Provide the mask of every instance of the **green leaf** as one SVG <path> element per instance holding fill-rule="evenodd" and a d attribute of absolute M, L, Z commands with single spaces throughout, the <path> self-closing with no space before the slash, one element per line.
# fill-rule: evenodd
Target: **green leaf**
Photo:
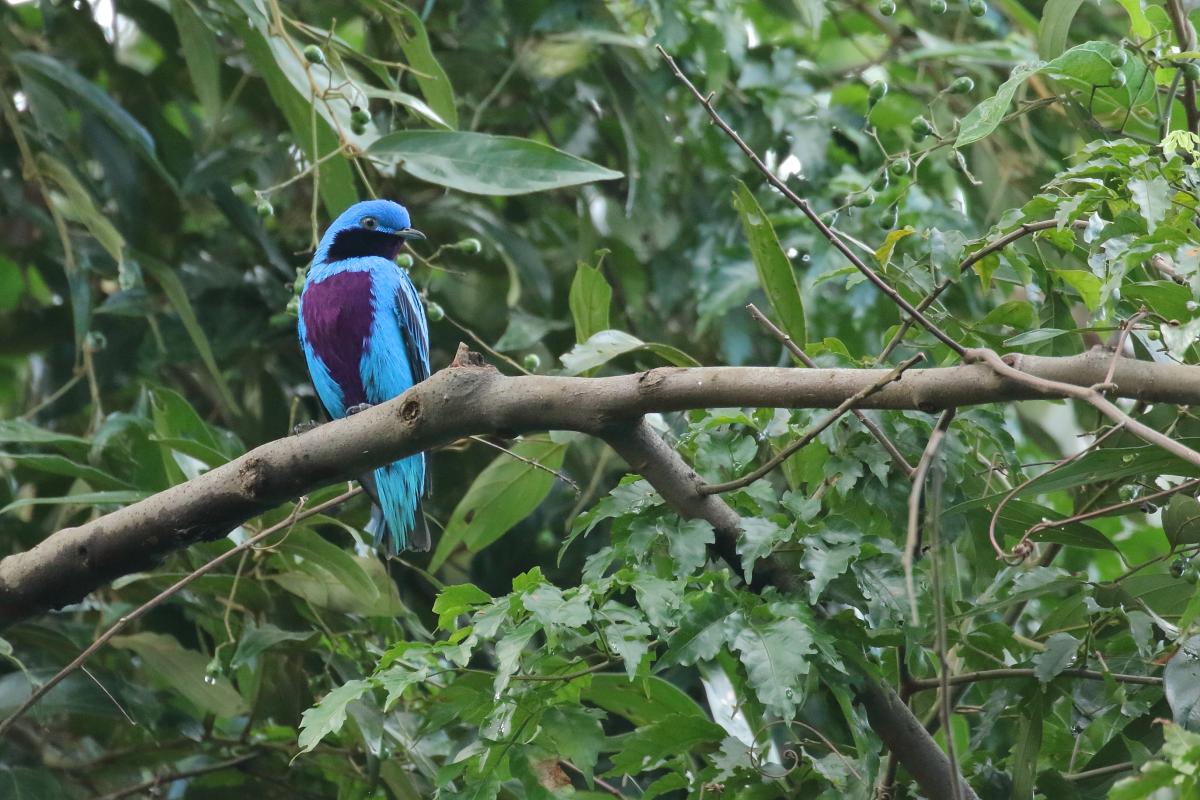
<path fill-rule="evenodd" d="M 1054 339 L 1072 332 L 1068 330 L 1053 328 L 1038 328 L 1009 338 L 1003 341 L 1003 346 L 1012 348 L 1021 347 Z"/>
<path fill-rule="evenodd" d="M 94 488 L 105 490 L 132 489 L 128 483 L 90 465 L 75 462 L 63 456 L 54 454 L 25 454 L 0 452 L 0 459 L 8 459 L 21 466 L 47 473 L 81 479 Z"/>
<path fill-rule="evenodd" d="M 270 623 L 257 624 L 254 620 L 249 620 L 238 642 L 238 644 L 230 663 L 231 670 L 246 664 L 269 648 L 286 641 L 307 641 L 316 635 L 314 631 L 304 632 L 284 630 Z"/>
<path fill-rule="evenodd" d="M 374 583 L 351 554 L 326 540 L 308 528 L 296 527 L 277 549 L 279 553 L 300 559 L 299 569 L 309 574 L 326 573 L 350 593 L 367 605 L 372 604 L 380 595 Z"/>
<path fill-rule="evenodd" d="M 682 351 L 669 345 L 654 343 L 647 343 L 625 332 L 616 330 L 603 330 L 594 334 L 585 342 L 576 345 L 572 350 L 561 357 L 566 375 L 579 375 L 598 367 L 619 356 L 632 352 L 647 351 L 659 356 L 672 365 L 686 367 L 700 366 L 698 362 Z"/>
<path fill-rule="evenodd" d="M 52 445 L 61 449 L 72 450 L 88 447 L 90 443 L 87 439 L 42 428 L 20 419 L 0 420 L 0 444 L 25 444 Z"/>
<path fill-rule="evenodd" d="M 1121 288 L 1122 297 L 1131 302 L 1145 304 L 1147 308 L 1165 318 L 1183 321 L 1188 320 L 1195 315 L 1188 307 L 1188 303 L 1192 301 L 1192 293 L 1188 288 L 1171 281 L 1160 281 L 1124 284 Z"/>
<path fill-rule="evenodd" d="M 893 230 L 888 233 L 883 244 L 875 251 L 875 256 L 878 262 L 882 266 L 886 266 L 890 260 L 893 252 L 898 243 L 904 238 L 915 232 L 915 229 L 910 226 L 905 227 Z"/>
<path fill-rule="evenodd" d="M 1165 695 L 1172 711 L 1174 722 L 1189 731 L 1200 731 L 1200 636 L 1191 636 L 1181 644 L 1177 652 L 1168 660 L 1163 674 Z"/>
<path fill-rule="evenodd" d="M 1200 543 L 1200 501 L 1181 493 L 1172 496 L 1162 515 L 1163 530 L 1172 549 L 1184 545 Z"/>
<path fill-rule="evenodd" d="M 754 567 L 758 560 L 768 557 L 775 548 L 790 538 L 791 530 L 780 526 L 770 519 L 759 517 L 747 517 L 742 520 L 741 533 L 736 548 L 743 561 L 742 565 L 747 582 L 751 581 Z"/>
<path fill-rule="evenodd" d="M 491 602 L 493 598 L 488 594 L 471 583 L 464 583 L 445 587 L 440 591 L 433 605 L 432 611 L 438 615 L 438 626 L 444 630 L 452 630 L 455 626 L 455 618 L 472 610 L 475 606 Z"/>
<path fill-rule="evenodd" d="M 542 584 L 521 599 L 524 606 L 544 627 L 582 627 L 592 619 L 591 609 L 583 590 L 571 592 L 571 596 L 568 600 L 561 589 L 549 584 Z"/>
<path fill-rule="evenodd" d="M 577 342 L 583 343 L 596 333 L 610 329 L 609 316 L 612 297 L 612 290 L 599 268 L 594 268 L 580 261 L 569 294 L 569 305 L 574 322 Z"/>
<path fill-rule="evenodd" d="M 212 31 L 192 6 L 190 0 L 170 0 L 170 10 L 176 26 L 188 71 L 206 117 L 210 125 L 216 123 L 221 112 L 220 67 L 220 46 Z"/>
<path fill-rule="evenodd" d="M 757 269 L 760 282 L 772 307 L 779 318 L 781 326 L 797 345 L 804 347 L 807 341 L 804 308 L 792 266 L 781 246 L 772 224 L 753 194 L 745 184 L 739 181 L 734 194 L 734 206 L 738 213 L 750 246 L 752 257 Z"/>
<path fill-rule="evenodd" d="M 593 771 L 605 739 L 600 720 L 605 715 L 600 711 L 564 705 L 560 708 L 551 708 L 539 718 L 539 723 L 550 752 L 563 757 L 582 772 L 586 781 L 591 785 Z"/>
<path fill-rule="evenodd" d="M 1019 716 L 1017 733 L 1015 739 L 1015 747 L 1012 753 L 1011 766 L 1013 786 L 1010 798 L 1032 798 L 1037 771 L 1037 763 L 1042 743 L 1044 702 L 1040 688 L 1032 697 L 1021 703 L 1022 712 Z"/>
<path fill-rule="evenodd" d="M 124 238 L 96 206 L 89 192 L 66 165 L 45 153 L 39 153 L 37 160 L 38 169 L 41 174 L 65 193 L 68 205 L 66 216 L 84 225 L 120 267 L 124 262 Z"/>
<path fill-rule="evenodd" d="M 619 750 L 612 756 L 613 770 L 608 774 L 639 774 L 656 768 L 666 761 L 690 752 L 699 745 L 721 741 L 726 734 L 722 727 L 706 719 L 690 715 L 672 715 L 660 721 L 643 726 L 619 738 Z"/>
<path fill-rule="evenodd" d="M 715 542 L 714 528 L 709 521 L 701 519 L 679 520 L 678 525 L 665 528 L 664 532 L 667 537 L 669 553 L 676 564 L 677 574 L 681 576 L 689 575 L 704 565 L 707 558 L 707 548 Z"/>
<path fill-rule="evenodd" d="M 429 105 L 450 128 L 457 128 L 459 123 L 453 88 L 446 73 L 433 54 L 428 35 L 419 14 L 404 6 L 385 1 L 379 4 L 381 8 L 391 13 L 386 16 L 409 65 L 414 71 L 418 86 Z"/>
<path fill-rule="evenodd" d="M 642 726 L 661 721 L 672 716 L 684 715 L 707 719 L 707 715 L 702 707 L 686 693 L 668 681 L 652 676 L 630 682 L 625 674 L 600 673 L 591 676 L 587 685 L 583 688 L 582 697 L 588 702 L 626 719 L 635 725 Z"/>
<path fill-rule="evenodd" d="M 184 648 L 173 637 L 157 633 L 143 632 L 137 634 L 113 637 L 111 644 L 115 647 L 130 650 L 139 656 L 144 667 L 164 683 L 201 710 L 225 718 L 237 716 L 247 711 L 247 706 L 227 678 L 208 674 L 206 669 L 210 658 L 202 653 Z"/>
<path fill-rule="evenodd" d="M 1065 50 L 1070 26 L 1083 0 L 1047 0 L 1043 10 L 1038 32 L 1038 52 L 1041 58 L 1048 59 L 1056 57 Z"/>
<path fill-rule="evenodd" d="M 468 193 L 497 196 L 517 195 L 624 177 L 622 173 L 605 168 L 533 140 L 461 131 L 413 131 L 396 131 L 378 139 L 370 148 L 371 155 L 390 161 L 413 176 L 432 183 Z"/>
<path fill-rule="evenodd" d="M 764 706 L 788 720 L 793 717 L 796 709 L 804 697 L 802 678 L 809 673 L 809 661 L 806 657 L 814 652 L 814 639 L 808 627 L 796 619 L 781 619 L 766 623 L 758 623 L 748 619 L 733 643 L 733 649 L 737 651 L 746 670 L 750 685 Z"/>
<path fill-rule="evenodd" d="M 70 796 L 63 788 L 55 775 L 49 771 L 24 767 L 0 764 L 0 796 L 9 800 L 59 800 Z"/>
<path fill-rule="evenodd" d="M 1148 232 L 1152 234 L 1171 208 L 1174 191 L 1165 178 L 1157 175 L 1151 178 L 1130 180 L 1127 185 L 1134 200 L 1141 212 L 1143 218 L 1146 222 Z"/>
<path fill-rule="evenodd" d="M 1103 284 L 1101 280 L 1089 270 L 1062 269 L 1053 269 L 1053 273 L 1062 279 L 1070 286 L 1077 291 L 1089 311 L 1094 311 L 1100 306 L 1100 297 Z"/>
<path fill-rule="evenodd" d="M 1006 115 L 1016 92 L 1030 77 L 1040 71 L 1044 64 L 1040 62 L 1033 64 L 1020 65 L 1013 70 L 1010 76 L 998 89 L 995 95 L 982 101 L 962 118 L 954 147 L 959 148 L 978 141 L 990 135 L 1000 124 Z M 1077 3 L 1082 0 L 1070 0 Z"/>
<path fill-rule="evenodd" d="M 215 360 L 209 339 L 201 326 L 182 282 L 177 274 L 169 266 L 147 259 L 142 264 L 158 282 L 175 310 L 213 381 L 218 395 L 228 414 L 234 417 L 240 413 L 236 401 Z"/>
<path fill-rule="evenodd" d="M 567 447 L 566 443 L 556 443 L 546 436 L 536 436 L 523 439 L 510 449 L 525 462 L 507 454 L 501 454 L 480 473 L 454 510 L 439 541 L 429 567 L 430 572 L 436 571 L 461 543 L 470 551 L 475 553 L 490 545 L 536 509 L 552 488 L 555 477 L 545 470 L 557 470 L 561 466 Z M 537 463 L 545 469 L 536 467 L 526 461 Z"/>
<path fill-rule="evenodd" d="M 367 693 L 372 687 L 371 681 L 363 680 L 352 680 L 326 694 L 317 705 L 305 711 L 300 722 L 300 730 L 297 743 L 302 752 L 309 752 L 326 736 L 339 731 L 346 722 L 347 706 Z"/>
<path fill-rule="evenodd" d="M 1047 640 L 1045 650 L 1034 657 L 1034 672 L 1040 683 L 1047 683 L 1067 668 L 1074 660 L 1081 641 L 1071 635 L 1064 632 L 1052 634 Z"/>

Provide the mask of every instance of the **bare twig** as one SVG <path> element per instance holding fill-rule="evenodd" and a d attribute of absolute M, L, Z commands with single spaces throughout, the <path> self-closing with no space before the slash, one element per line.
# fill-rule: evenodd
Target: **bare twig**
<path fill-rule="evenodd" d="M 1074 386 L 1032 375 L 1008 364 L 993 351 L 985 349 L 971 349 L 966 352 L 965 360 L 971 363 L 986 363 L 1002 377 L 1019 382 L 1050 397 L 1067 397 L 1087 402 L 1115 423 L 1121 423 L 1132 434 L 1196 466 L 1200 466 L 1200 453 L 1132 418 L 1124 411 L 1107 399 L 1093 387 Z"/>
<path fill-rule="evenodd" d="M 493 442 L 481 436 L 473 435 L 467 438 L 501 451 L 516 460 L 548 473 L 568 485 L 579 495 L 581 490 L 577 483 L 563 472 L 551 468 L 539 462 L 521 455 L 508 448 Z"/>
<path fill-rule="evenodd" d="M 1045 530 L 1059 528 L 1098 517 L 1106 516 L 1119 511 L 1140 506 L 1166 498 L 1179 492 L 1194 488 L 1200 487 L 1200 479 L 1193 479 L 1164 490 L 1130 500 L 1080 513 L 1063 519 L 1042 521 L 1031 527 L 1027 534 L 1029 536 Z"/>
<path fill-rule="evenodd" d="M 877 382 L 864 388 L 847 399 L 808 430 L 800 437 L 787 445 L 759 468 L 739 478 L 719 484 L 707 484 L 699 488 L 702 494 L 717 494 L 742 488 L 763 477 L 781 464 L 794 453 L 808 444 L 856 404 L 893 382 L 901 379 L 905 371 L 915 364 L 925 360 L 924 354 L 919 354 L 904 361 Z"/>
<path fill-rule="evenodd" d="M 712 103 L 711 95 L 704 95 L 685 75 L 675 61 L 660 44 L 655 47 L 666 61 L 674 74 L 702 104 L 712 120 L 742 151 L 752 162 L 763 176 L 809 219 L 821 235 L 825 238 L 859 271 L 906 314 L 917 321 L 946 346 L 961 356 L 966 350 L 933 322 L 926 317 L 885 281 L 855 253 L 843 239 L 827 225 L 805 199 L 794 192 L 770 170 L 757 154 L 721 116 Z"/>
<path fill-rule="evenodd" d="M 993 680 L 1036 678 L 1035 670 L 1031 668 L 1002 668 L 1000 669 L 976 671 L 949 676 L 946 681 L 953 686 Z M 1083 669 L 1067 669 L 1057 675 L 1090 680 L 1103 680 L 1110 678 L 1119 683 L 1161 686 L 1164 680 L 1159 677 L 1105 672 Z M 942 684 L 942 678 L 911 679 L 905 686 L 907 692 L 916 692 L 939 688 Z"/>
<path fill-rule="evenodd" d="M 1044 472 L 1031 476 L 1008 492 L 997 505 L 990 520 L 988 530 L 989 540 L 998 558 L 1012 564 L 1022 562 L 1032 549 L 1029 540 L 1032 530 L 1025 533 L 1011 552 L 1006 552 L 999 543 L 996 534 L 996 526 L 1003 508 L 1020 493 L 1037 480 L 1050 474 L 1078 460 L 1091 451 L 1100 447 L 1108 438 L 1124 428 L 1124 423 L 1118 423 L 1094 440 L 1091 444 L 1075 454 L 1060 460 Z"/>
<path fill-rule="evenodd" d="M 85 662 L 110 640 L 131 623 L 166 600 L 191 583 L 265 538 L 292 525 L 297 521 L 310 517 L 342 503 L 361 492 L 361 488 L 355 488 L 301 513 L 303 502 L 298 503 L 288 518 L 254 535 L 235 547 L 220 554 L 174 583 L 128 614 L 122 617 L 95 640 L 72 661 L 38 688 L 8 717 L 0 723 L 0 738 L 23 715 L 53 688 L 77 669 L 81 668 Z"/>
<path fill-rule="evenodd" d="M 1100 385 L 1095 388 L 1099 391 L 1108 391 L 1112 386 L 1112 379 L 1115 372 L 1118 360 L 1122 357 L 1125 343 L 1130 332 L 1136 323 L 1147 316 L 1148 312 L 1141 310 L 1130 317 L 1122 324 L 1113 351 L 1113 357 L 1104 379 Z"/>
<path fill-rule="evenodd" d="M 776 325 L 754 304 L 750 303 L 746 307 L 753 318 L 774 337 L 799 361 L 809 368 L 817 368 L 817 365 L 790 336 Z M 872 436 L 878 441 L 911 480 L 914 475 L 914 468 L 880 427 L 861 410 L 854 408 L 850 412 L 855 415 Z"/>
<path fill-rule="evenodd" d="M 933 430 L 916 468 L 909 497 L 907 539 L 902 561 L 913 623 L 920 624 L 913 569 L 920 538 L 920 524 L 919 515 L 925 478 L 932 462 L 955 415 L 955 409 L 948 409 L 942 413 Z"/>
<path fill-rule="evenodd" d="M 1065 780 L 1072 781 L 1081 781 L 1093 778 L 1102 777 L 1132 770 L 1136 768 L 1135 762 L 1127 761 L 1129 762 L 1122 762 L 1076 773 L 1067 773 L 1062 776 Z"/>
<path fill-rule="evenodd" d="M 234 768 L 259 757 L 262 753 L 252 752 L 228 760 L 205 766 L 161 775 L 138 784 L 121 789 L 99 796 L 95 800 L 118 800 L 133 795 L 146 793 L 179 780 Z"/>
<path fill-rule="evenodd" d="M 1171 20 L 1180 50 L 1185 52 L 1194 50 L 1196 46 L 1195 31 L 1190 22 L 1181 0 L 1166 0 L 1166 10 Z M 1187 123 L 1187 130 L 1193 133 L 1200 131 L 1200 110 L 1197 106 L 1197 91 L 1196 82 L 1189 78 L 1182 70 L 1178 71 L 1182 76 L 1183 102 Z"/>

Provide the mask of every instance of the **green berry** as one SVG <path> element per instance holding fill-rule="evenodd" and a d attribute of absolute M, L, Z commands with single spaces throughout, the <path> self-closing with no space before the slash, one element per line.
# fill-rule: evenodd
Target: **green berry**
<path fill-rule="evenodd" d="M 470 254 L 478 254 L 482 248 L 481 242 L 476 238 L 465 238 L 451 246 L 453 249 Z"/>
<path fill-rule="evenodd" d="M 890 230 L 894 229 L 898 221 L 898 208 L 894 206 L 888 209 L 876 220 L 879 227 L 884 230 Z"/>
<path fill-rule="evenodd" d="M 968 5 L 969 12 L 972 16 L 979 17 L 983 17 L 987 12 L 988 8 L 985 0 L 969 0 Z"/>
<path fill-rule="evenodd" d="M 882 191 L 888 188 L 890 181 L 888 170 L 881 170 L 881 171 L 872 184 L 872 188 L 878 191 Z"/>
<path fill-rule="evenodd" d="M 887 94 L 888 86 L 886 82 L 881 81 L 871 84 L 869 91 L 869 104 L 873 105 L 879 101 Z"/>
<path fill-rule="evenodd" d="M 414 265 L 414 260 L 412 255 L 408 253 L 399 253 L 396 258 L 396 263 L 400 266 L 406 269 L 410 269 Z"/>
<path fill-rule="evenodd" d="M 321 48 L 314 44 L 309 44 L 303 48 L 303 54 L 306 60 L 313 64 L 325 64 L 325 57 Z"/>
<path fill-rule="evenodd" d="M 966 94 L 972 92 L 975 87 L 974 81 L 970 77 L 962 76 L 957 78 L 948 86 L 946 92 L 954 94 Z"/>
<path fill-rule="evenodd" d="M 352 120 L 351 125 L 351 129 L 354 134 L 360 136 L 366 134 L 366 125 L 360 122 Z"/>
<path fill-rule="evenodd" d="M 909 174 L 911 170 L 911 163 L 907 157 L 901 157 L 891 162 L 889 166 L 889 170 L 892 176 L 897 177 L 902 177 Z"/>
<path fill-rule="evenodd" d="M 930 11 L 935 14 L 944 14 L 947 10 L 948 6 L 946 0 L 929 0 L 928 6 Z"/>
<path fill-rule="evenodd" d="M 539 369 L 541 363 L 540 358 L 536 353 L 529 353 L 523 357 L 523 366 L 526 371 L 535 372 Z"/>
<path fill-rule="evenodd" d="M 273 207 L 269 201 L 264 198 L 260 198 L 256 205 L 256 210 L 259 216 L 264 218 L 273 216 Z"/>
<path fill-rule="evenodd" d="M 1127 78 L 1124 72 L 1120 70 L 1115 70 L 1112 74 L 1109 80 L 1109 85 L 1115 88 L 1121 88 L 1125 86 L 1127 82 Z"/>
<path fill-rule="evenodd" d="M 426 304 L 426 315 L 428 320 L 432 322 L 437 322 L 442 320 L 445 316 L 444 308 L 434 301 L 428 301 Z"/>
<path fill-rule="evenodd" d="M 889 17 L 894 15 L 897 9 L 896 4 L 893 0 L 880 0 L 878 6 L 878 10 L 880 14 L 886 17 Z"/>
<path fill-rule="evenodd" d="M 1122 49 L 1118 49 L 1111 55 L 1108 60 L 1113 67 L 1122 67 L 1127 63 L 1128 57 L 1126 51 Z"/>
<path fill-rule="evenodd" d="M 352 124 L 366 125 L 371 119 L 369 114 L 357 106 L 352 109 L 351 118 Z"/>
<path fill-rule="evenodd" d="M 913 118 L 910 124 L 912 132 L 917 139 L 921 139 L 933 132 L 933 126 L 929 120 L 922 116 L 918 116 Z"/>
<path fill-rule="evenodd" d="M 1182 68 L 1184 76 L 1189 80 L 1194 81 L 1200 81 L 1200 65 L 1193 61 L 1190 61 L 1183 64 Z"/>
<path fill-rule="evenodd" d="M 864 208 L 873 204 L 875 199 L 873 194 L 869 189 L 854 196 L 850 199 L 850 205 L 860 208 Z"/>

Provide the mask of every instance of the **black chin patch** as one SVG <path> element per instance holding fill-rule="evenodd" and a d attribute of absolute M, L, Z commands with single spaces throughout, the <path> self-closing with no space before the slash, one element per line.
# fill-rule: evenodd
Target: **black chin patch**
<path fill-rule="evenodd" d="M 357 257 L 378 256 L 391 260 L 395 259 L 404 242 L 400 237 L 379 231 L 355 227 L 344 230 L 337 234 L 328 252 L 326 263 Z"/>

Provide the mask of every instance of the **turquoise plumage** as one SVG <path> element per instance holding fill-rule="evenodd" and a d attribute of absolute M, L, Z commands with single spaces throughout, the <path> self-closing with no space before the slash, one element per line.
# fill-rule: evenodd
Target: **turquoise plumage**
<path fill-rule="evenodd" d="M 411 227 L 408 211 L 403 206 L 383 199 L 357 203 L 337 218 L 323 235 L 309 270 L 300 300 L 298 332 L 315 390 L 329 415 L 336 420 L 368 406 L 388 401 L 429 376 L 428 324 L 420 298 L 407 272 L 394 262 L 405 240 L 425 237 Z M 429 485 L 424 453 L 414 455 L 380 468 L 360 480 L 378 509 L 372 520 L 377 546 L 392 554 L 402 549 L 427 550 L 431 541 L 420 510 L 420 498 Z"/>

